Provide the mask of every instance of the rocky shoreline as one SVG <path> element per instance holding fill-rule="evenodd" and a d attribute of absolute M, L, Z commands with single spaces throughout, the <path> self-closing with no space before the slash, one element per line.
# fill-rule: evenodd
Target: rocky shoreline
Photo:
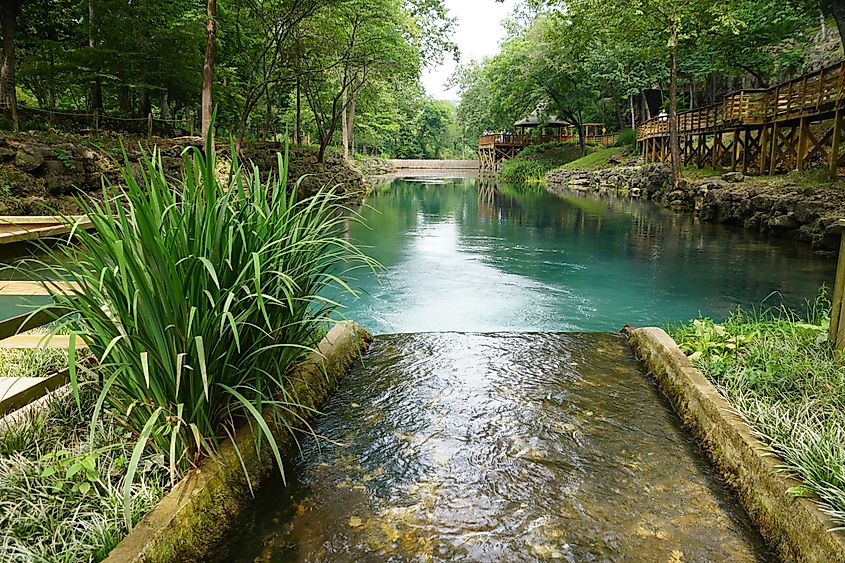
<path fill-rule="evenodd" d="M 795 185 L 779 185 L 763 178 L 748 178 L 737 172 L 693 181 L 683 180 L 678 191 L 671 188 L 669 167 L 660 163 L 635 166 L 621 166 L 596 170 L 553 170 L 546 175 L 546 190 L 552 193 L 586 192 L 623 197 L 639 197 L 652 200 L 661 205 L 681 211 L 690 212 L 705 221 L 735 225 L 767 235 L 787 237 L 810 244 L 815 251 L 832 252 L 839 248 L 842 229 L 838 220 L 845 217 L 845 199 L 838 190 L 822 186 L 809 188 Z"/>
<path fill-rule="evenodd" d="M 127 158 L 132 166 L 137 166 L 142 157 L 142 145 L 148 153 L 153 145 L 158 147 L 163 169 L 177 177 L 182 173 L 182 152 L 189 147 L 202 145 L 202 140 L 196 136 L 176 139 L 130 140 L 108 136 L 71 138 L 37 134 L 33 135 L 0 136 L 0 215 L 33 215 L 50 214 L 56 211 L 70 214 L 79 212 L 77 198 L 85 193 L 96 197 L 101 191 L 102 181 L 119 183 L 121 178 L 116 159 L 122 160 L 120 143 L 124 143 Z M 301 193 L 310 194 L 324 187 L 337 187 L 352 199 L 359 200 L 368 192 L 368 184 L 359 170 L 347 162 L 338 154 L 327 152 L 324 163 L 318 163 L 315 149 L 295 147 L 290 149 L 288 176 L 290 184 L 301 178 Z M 285 149 L 280 143 L 257 143 L 244 149 L 241 159 L 256 165 L 262 175 L 277 172 L 277 153 Z M 223 167 L 227 167 L 230 151 L 223 143 L 219 143 L 217 151 Z"/>

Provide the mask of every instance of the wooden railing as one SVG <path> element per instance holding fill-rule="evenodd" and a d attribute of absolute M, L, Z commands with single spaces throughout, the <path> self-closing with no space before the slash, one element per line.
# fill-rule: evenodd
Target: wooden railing
<path fill-rule="evenodd" d="M 845 84 L 845 63 L 839 63 L 767 89 L 741 90 L 724 97 L 721 103 L 678 113 L 679 131 L 681 135 L 692 135 L 712 133 L 741 127 L 788 121 L 825 113 L 841 107 Z M 668 123 L 657 116 L 638 126 L 637 139 L 641 140 L 669 135 Z"/>
<path fill-rule="evenodd" d="M 529 135 L 510 135 L 509 134 L 490 134 L 480 136 L 479 145 L 481 148 L 498 146 L 514 146 L 523 147 L 540 144 L 571 141 L 577 139 L 577 133 L 573 135 L 543 135 L 538 137 L 534 137 Z M 603 145 L 609 145 L 614 143 L 617 138 L 618 134 L 585 134 L 585 143 L 599 143 Z"/>

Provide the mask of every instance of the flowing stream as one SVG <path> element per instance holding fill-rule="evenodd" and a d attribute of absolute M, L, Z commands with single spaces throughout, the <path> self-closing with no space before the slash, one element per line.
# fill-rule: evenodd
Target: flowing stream
<path fill-rule="evenodd" d="M 763 238 L 741 230 L 708 224 L 635 200 L 564 197 L 485 186 L 476 178 L 396 180 L 370 198 L 363 212 L 368 227 L 350 223 L 348 236 L 368 246 L 368 252 L 386 267 L 378 276 L 359 272 L 354 283 L 362 297 L 346 301 L 345 315 L 380 335 L 331 398 L 297 456 L 287 459 L 287 486 L 278 478 L 258 495 L 255 506 L 219 558 L 228 561 L 666 561 L 765 561 L 774 560 L 747 517 L 617 333 L 623 325 L 664 325 L 704 314 L 721 320 L 737 306 L 780 305 L 800 311 L 834 275 L 834 259 L 813 254 L 805 245 Z"/>
<path fill-rule="evenodd" d="M 244 536 L 219 555 L 222 561 L 246 562 L 459 561 L 654 561 L 658 562 L 767 561 L 771 558 L 746 517 L 682 427 L 670 406 L 641 372 L 623 337 L 607 334 L 421 333 L 379 337 L 331 398 L 312 430 L 322 438 L 304 440 L 302 455 L 287 464 L 288 487 L 278 479 L 261 493 L 250 517 L 238 526 Z"/>

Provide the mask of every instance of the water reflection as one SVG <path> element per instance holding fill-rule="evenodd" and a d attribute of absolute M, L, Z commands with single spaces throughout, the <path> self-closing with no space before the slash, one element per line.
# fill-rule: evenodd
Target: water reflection
<path fill-rule="evenodd" d="M 758 305 L 773 292 L 782 293 L 788 306 L 800 308 L 824 282 L 831 284 L 834 260 L 813 255 L 808 247 L 787 241 L 770 241 L 738 229 L 702 223 L 686 214 L 676 214 L 639 200 L 598 199 L 575 195 L 559 198 L 539 190 L 527 191 L 472 178 L 439 181 L 397 180 L 371 197 L 364 212 L 369 229 L 352 226 L 351 237 L 370 247 L 369 252 L 387 267 L 380 280 L 364 274 L 354 283 L 365 292 L 360 300 L 349 300 L 345 314 L 378 333 L 436 330 L 616 330 L 625 324 L 657 324 L 685 320 L 700 313 L 722 318 L 737 305 Z"/>

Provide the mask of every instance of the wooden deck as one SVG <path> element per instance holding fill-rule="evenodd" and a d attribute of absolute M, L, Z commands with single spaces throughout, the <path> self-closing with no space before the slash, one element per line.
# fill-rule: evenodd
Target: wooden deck
<path fill-rule="evenodd" d="M 541 144 L 577 141 L 578 137 L 577 132 L 574 127 L 570 127 L 566 132 L 559 135 L 544 135 L 540 136 L 520 135 L 512 135 L 503 133 L 482 135 L 479 140 L 479 164 L 482 171 L 495 171 L 500 162 L 514 157 L 527 147 Z M 614 133 L 606 134 L 604 125 L 596 123 L 584 124 L 585 130 L 585 143 L 590 144 L 600 144 L 607 147 L 615 143 L 618 135 Z"/>
<path fill-rule="evenodd" d="M 72 229 L 60 217 L 52 216 L 0 216 L 0 245 L 32 240 L 44 237 L 50 237 L 68 234 Z M 83 216 L 75 216 L 71 219 L 78 221 L 78 228 L 88 229 L 92 227 L 90 220 Z"/>
<path fill-rule="evenodd" d="M 843 96 L 845 85 L 845 63 L 839 63 L 767 89 L 742 90 L 726 96 L 721 103 L 679 113 L 678 118 L 683 163 L 742 171 L 753 174 L 768 174 L 805 169 L 808 163 L 825 163 L 835 175 L 843 164 L 840 143 L 843 118 Z M 669 162 L 670 155 L 668 122 L 654 117 L 638 127 L 637 137 L 646 162 Z"/>

